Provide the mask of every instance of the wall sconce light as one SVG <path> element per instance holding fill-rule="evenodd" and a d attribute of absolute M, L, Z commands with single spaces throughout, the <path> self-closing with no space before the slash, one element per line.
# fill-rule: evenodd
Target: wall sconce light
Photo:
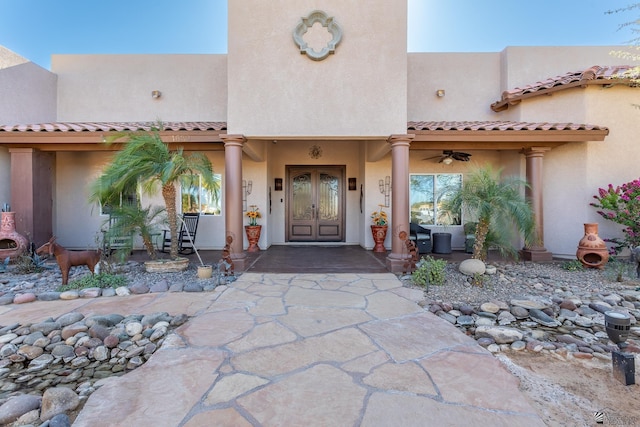
<path fill-rule="evenodd" d="M 443 89 L 438 89 L 436 92 L 437 97 L 444 97 L 445 95 L 445 90 Z"/>
<path fill-rule="evenodd" d="M 153 99 L 157 99 L 161 97 L 162 95 L 160 91 L 158 90 L 153 90 L 151 94 L 151 95 Z"/>
<path fill-rule="evenodd" d="M 243 197 L 242 198 L 243 207 L 243 211 L 247 212 L 247 197 L 252 191 L 252 181 L 250 180 L 248 181 L 242 180 Z"/>
<path fill-rule="evenodd" d="M 453 160 L 451 157 L 444 157 L 446 158 L 442 159 L 442 163 L 446 165 L 448 165 L 452 164 Z"/>
<path fill-rule="evenodd" d="M 355 191 L 357 188 L 357 180 L 355 177 L 352 177 L 348 178 L 348 187 L 349 191 Z"/>
<path fill-rule="evenodd" d="M 385 205 L 384 203 L 385 208 L 390 206 L 390 201 L 391 183 L 390 176 L 386 176 L 384 179 L 385 180 L 381 179 L 379 181 L 379 189 L 382 195 L 383 193 L 385 198 Z"/>

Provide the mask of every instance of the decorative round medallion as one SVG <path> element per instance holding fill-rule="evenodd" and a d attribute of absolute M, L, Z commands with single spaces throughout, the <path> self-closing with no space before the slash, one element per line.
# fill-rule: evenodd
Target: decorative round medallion
<path fill-rule="evenodd" d="M 317 10 L 312 12 L 306 17 L 301 18 L 300 22 L 296 27 L 293 33 L 293 39 L 298 46 L 301 54 L 306 54 L 311 60 L 319 61 L 324 59 L 335 52 L 336 47 L 340 42 L 342 35 L 342 30 L 339 25 L 335 22 L 333 17 L 329 17 L 325 12 Z M 323 41 L 321 46 L 310 46 L 307 40 L 305 40 L 305 36 L 310 33 L 316 23 L 320 24 L 327 36 L 328 42 Z"/>
<path fill-rule="evenodd" d="M 309 150 L 309 155 L 311 158 L 316 159 L 320 158 L 322 155 L 322 149 L 321 147 L 317 145 L 313 145 Z"/>

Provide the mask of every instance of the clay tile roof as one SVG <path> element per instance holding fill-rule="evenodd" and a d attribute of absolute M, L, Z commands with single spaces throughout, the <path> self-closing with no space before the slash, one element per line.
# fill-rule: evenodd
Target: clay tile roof
<path fill-rule="evenodd" d="M 585 87 L 588 85 L 604 85 L 623 84 L 636 87 L 639 83 L 640 71 L 637 67 L 626 65 L 620 66 L 593 66 L 583 71 L 571 72 L 559 76 L 548 78 L 530 85 L 502 92 L 501 100 L 491 104 L 492 110 L 497 112 L 507 110 L 509 106 L 518 104 L 524 99 L 575 87 Z"/>
<path fill-rule="evenodd" d="M 547 131 L 551 130 L 562 131 L 564 130 L 569 131 L 583 130 L 587 131 L 594 130 L 607 130 L 607 128 L 601 126 L 585 124 L 567 123 L 527 122 L 499 121 L 467 121 L 445 122 L 436 122 L 418 121 L 408 123 L 408 130 L 421 131 Z"/>
<path fill-rule="evenodd" d="M 14 125 L 0 125 L 0 132 L 10 132 L 14 131 L 21 132 L 105 132 L 112 131 L 119 132 L 148 131 L 158 125 L 154 122 L 58 122 L 53 123 Z M 226 130 L 226 122 L 163 122 L 164 130 L 171 131 L 222 131 Z"/>

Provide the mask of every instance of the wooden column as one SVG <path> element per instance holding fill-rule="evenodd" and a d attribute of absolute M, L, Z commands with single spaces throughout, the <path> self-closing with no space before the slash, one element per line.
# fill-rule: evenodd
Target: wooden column
<path fill-rule="evenodd" d="M 544 246 L 544 225 L 543 202 L 543 163 L 544 153 L 551 149 L 547 147 L 534 147 L 523 150 L 526 158 L 526 178 L 530 187 L 526 189 L 526 197 L 530 202 L 534 213 L 536 241 L 522 250 L 522 256 L 524 260 L 533 261 L 551 261 L 553 257 L 551 253 Z"/>
<path fill-rule="evenodd" d="M 246 254 L 243 250 L 244 231 L 243 226 L 242 193 L 242 150 L 243 146 L 246 141 L 245 137 L 241 135 L 221 135 L 221 139 L 224 141 L 225 155 L 225 205 L 224 209 L 225 213 L 225 236 L 231 236 L 233 240 L 231 247 L 231 258 L 234 264 L 235 269 L 239 271 L 244 271 L 246 267 Z"/>
<path fill-rule="evenodd" d="M 50 153 L 45 153 L 33 148 L 10 148 L 9 152 L 11 157 L 11 210 L 15 213 L 16 231 L 26 237 L 38 246 L 46 242 L 53 234 L 53 186 L 54 178 L 53 173 L 54 155 Z"/>
<path fill-rule="evenodd" d="M 392 272 L 401 272 L 409 255 L 406 250 L 405 242 L 400 239 L 400 232 L 405 231 L 408 236 L 409 230 L 409 209 L 409 150 L 410 144 L 415 135 L 406 134 L 404 135 L 391 135 L 387 141 L 391 146 L 392 160 L 392 201 L 391 205 L 392 209 L 391 223 L 388 231 L 391 235 L 392 249 L 386 260 L 387 269 Z"/>

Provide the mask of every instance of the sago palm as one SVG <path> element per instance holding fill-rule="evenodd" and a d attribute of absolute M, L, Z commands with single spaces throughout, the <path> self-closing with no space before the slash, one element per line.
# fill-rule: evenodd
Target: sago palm
<path fill-rule="evenodd" d="M 498 248 L 502 255 L 517 257 L 517 251 L 512 244 L 514 231 L 521 233 L 527 243 L 531 242 L 535 226 L 531 205 L 525 198 L 521 191 L 528 186 L 525 180 L 513 176 L 501 178 L 501 170 L 494 171 L 490 165 L 474 170 L 465 177 L 463 184 L 452 196 L 447 203 L 447 208 L 454 212 L 462 210 L 467 218 L 473 218 L 477 223 L 472 258 L 486 261 L 488 243 Z M 486 239 L 491 235 L 490 242 Z"/>
<path fill-rule="evenodd" d="M 92 195 L 92 201 L 112 200 L 127 189 L 140 183 L 146 193 L 152 194 L 159 184 L 161 188 L 161 193 L 164 201 L 171 238 L 170 258 L 178 258 L 178 222 L 176 197 L 177 193 L 176 186 L 181 176 L 189 174 L 201 174 L 203 184 L 209 186 L 215 185 L 211 161 L 203 154 L 199 153 L 184 154 L 182 147 L 172 151 L 168 144 L 162 141 L 159 133 L 162 129 L 161 123 L 157 127 L 148 132 L 139 132 L 119 134 L 106 140 L 108 144 L 123 142 L 123 148 L 117 152 L 100 177 L 94 184 Z"/>

